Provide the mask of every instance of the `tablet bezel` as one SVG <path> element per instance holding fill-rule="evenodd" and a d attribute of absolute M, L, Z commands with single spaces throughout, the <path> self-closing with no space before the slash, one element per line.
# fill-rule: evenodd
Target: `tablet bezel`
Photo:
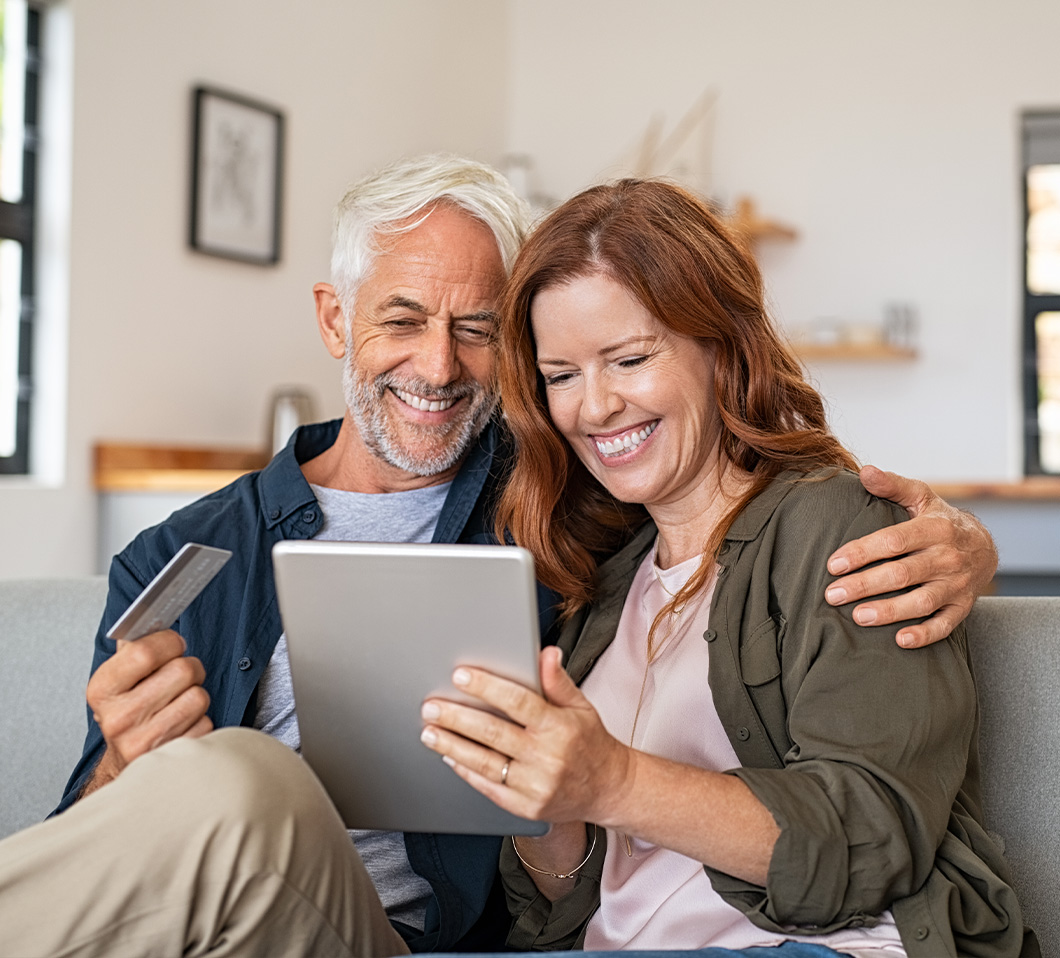
<path fill-rule="evenodd" d="M 540 645 L 533 559 L 527 551 L 513 546 L 450 544 L 414 544 L 284 540 L 272 550 L 279 604 L 287 639 L 303 755 L 325 787 L 348 827 L 403 831 L 472 834 L 544 834 L 549 825 L 511 815 L 472 788 L 420 742 L 420 705 L 426 696 L 466 699 L 449 681 L 456 665 L 479 666 L 539 691 L 537 659 Z M 356 726 L 369 734 L 349 735 Z"/>

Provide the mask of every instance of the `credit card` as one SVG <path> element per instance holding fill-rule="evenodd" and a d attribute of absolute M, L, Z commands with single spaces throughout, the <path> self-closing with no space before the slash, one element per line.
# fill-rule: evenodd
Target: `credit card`
<path fill-rule="evenodd" d="M 168 629 L 231 557 L 231 551 L 189 542 L 183 546 L 144 589 L 106 634 L 108 638 L 120 640 L 134 640 L 154 632 Z"/>

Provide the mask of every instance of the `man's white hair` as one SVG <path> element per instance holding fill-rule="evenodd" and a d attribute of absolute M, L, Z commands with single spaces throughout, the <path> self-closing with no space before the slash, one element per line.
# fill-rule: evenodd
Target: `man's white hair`
<path fill-rule="evenodd" d="M 490 229 L 498 245 L 505 272 L 509 273 L 529 227 L 530 215 L 528 204 L 515 194 L 507 180 L 490 166 L 458 156 L 445 154 L 431 154 L 399 161 L 365 177 L 350 188 L 336 207 L 331 266 L 332 282 L 348 323 L 352 320 L 354 302 L 357 289 L 370 272 L 382 238 L 415 228 L 429 212 L 427 208 L 440 201 L 451 203 L 476 217 Z"/>

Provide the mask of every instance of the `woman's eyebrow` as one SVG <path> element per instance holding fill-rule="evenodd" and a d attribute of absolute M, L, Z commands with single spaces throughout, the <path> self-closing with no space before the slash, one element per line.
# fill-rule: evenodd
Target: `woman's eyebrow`
<path fill-rule="evenodd" d="M 599 351 L 599 355 L 606 356 L 616 351 L 626 348 L 631 345 L 644 343 L 649 344 L 653 344 L 657 338 L 655 335 L 638 335 L 626 338 L 603 348 Z"/>
<path fill-rule="evenodd" d="M 654 344 L 658 337 L 650 334 L 631 336 L 602 348 L 598 351 L 598 355 L 606 356 L 635 344 Z M 569 360 L 559 359 L 554 359 L 538 357 L 537 362 L 538 367 L 545 366 L 561 366 L 572 365 Z"/>

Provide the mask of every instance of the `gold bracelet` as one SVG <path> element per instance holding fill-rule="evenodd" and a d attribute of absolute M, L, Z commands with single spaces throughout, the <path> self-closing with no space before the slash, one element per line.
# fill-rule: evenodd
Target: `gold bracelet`
<path fill-rule="evenodd" d="M 595 823 L 592 841 L 587 854 L 581 863 L 569 872 L 564 874 L 560 874 L 540 869 L 530 864 L 524 859 L 519 851 L 514 834 L 512 837 L 513 848 L 520 862 L 529 870 L 555 879 L 561 879 L 566 880 L 575 879 L 578 873 L 590 859 L 595 848 L 597 837 L 597 826 Z"/>

